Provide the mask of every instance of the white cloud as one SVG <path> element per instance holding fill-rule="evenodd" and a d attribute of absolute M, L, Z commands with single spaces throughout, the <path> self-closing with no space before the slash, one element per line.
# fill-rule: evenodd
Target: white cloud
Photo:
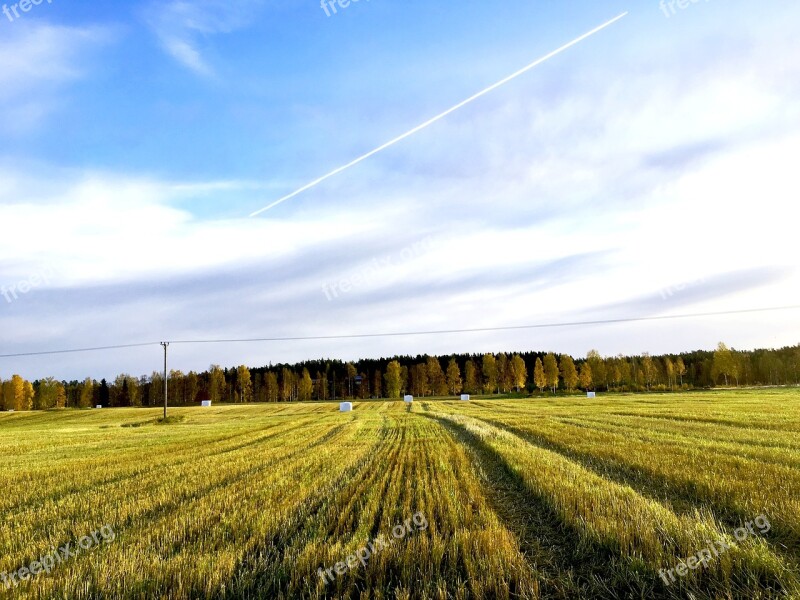
<path fill-rule="evenodd" d="M 20 22 L 13 27 L 9 36 L 0 40 L 0 110 L 4 116 L 0 123 L 0 130 L 15 133 L 23 133 L 42 124 L 47 117 L 57 110 L 63 101 L 62 90 L 68 84 L 87 76 L 88 55 L 91 50 L 105 43 L 107 39 L 107 31 L 96 27 L 82 28 Z"/>
<path fill-rule="evenodd" d="M 49 267 L 55 272 L 54 283 L 60 286 L 98 285 L 193 272 L 280 257 L 302 249 L 307 239 L 322 243 L 344 237 L 343 229 L 331 226 L 330 215 L 315 219 L 259 221 L 245 218 L 208 221 L 195 219 L 190 212 L 173 206 L 188 196 L 212 195 L 216 192 L 259 189 L 254 183 L 233 181 L 178 183 L 104 173 L 88 173 L 78 176 L 54 172 L 46 174 L 50 184 L 43 187 L 36 182 L 45 177 L 41 174 L 15 175 L 10 172 L 5 189 L 0 188 L 0 222 L 15 224 L 0 235 L 0 256 L 15 256 L 15 260 L 0 271 L 6 281 L 14 281 Z M 375 216 L 347 218 L 347 231 L 357 235 L 375 227 Z M 31 236 L 37 237 L 35 247 L 30 246 Z"/>
<path fill-rule="evenodd" d="M 214 76 L 214 70 L 202 53 L 200 48 L 204 42 L 214 35 L 231 33 L 246 26 L 255 19 L 264 0 L 174 0 L 167 2 L 152 2 L 146 12 L 146 21 L 158 38 L 165 51 L 176 61 L 200 76 Z"/>

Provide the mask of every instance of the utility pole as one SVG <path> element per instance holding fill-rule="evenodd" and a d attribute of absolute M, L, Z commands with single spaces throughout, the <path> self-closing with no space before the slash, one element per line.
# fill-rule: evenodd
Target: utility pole
<path fill-rule="evenodd" d="M 161 342 L 161 344 L 164 348 L 164 419 L 166 420 L 167 416 L 168 396 L 167 361 L 167 349 L 169 345 L 169 342 Z"/>

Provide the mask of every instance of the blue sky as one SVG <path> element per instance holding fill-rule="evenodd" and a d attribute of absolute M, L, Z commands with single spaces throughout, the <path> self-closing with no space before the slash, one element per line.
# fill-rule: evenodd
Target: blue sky
<path fill-rule="evenodd" d="M 0 15 L 0 289 L 14 292 L 0 298 L 0 354 L 167 339 L 302 336 L 483 327 L 718 311 L 798 303 L 795 234 L 800 117 L 800 46 L 794 28 L 800 9 L 787 3 L 703 0 L 672 11 L 658 2 L 408 2 L 361 0 L 328 16 L 317 1 L 216 0 L 109 3 L 47 0 L 17 18 Z M 404 353 L 549 349 L 581 355 L 593 347 L 607 354 L 712 348 L 721 338 L 738 347 L 779 346 L 800 341 L 797 312 L 669 322 L 506 333 L 337 341 L 182 347 L 173 354 L 175 368 L 200 370 L 212 363 L 253 365 L 325 356 L 347 359 Z M 0 376 L 108 377 L 123 371 L 139 374 L 158 369 L 158 349 L 0 361 Z M 626 10 L 627 17 L 413 136 L 253 219 L 247 215 L 410 129 Z"/>

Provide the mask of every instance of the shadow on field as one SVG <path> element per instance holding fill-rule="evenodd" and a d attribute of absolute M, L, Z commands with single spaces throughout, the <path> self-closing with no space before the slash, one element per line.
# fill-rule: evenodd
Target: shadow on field
<path fill-rule="evenodd" d="M 511 469 L 502 456 L 478 437 L 452 422 L 433 415 L 425 414 L 426 418 L 431 418 L 467 447 L 479 474 L 487 483 L 486 496 L 489 504 L 508 529 L 514 533 L 529 564 L 541 574 L 542 598 L 588 599 L 675 598 L 665 588 L 656 573 L 644 568 L 634 572 L 629 563 L 622 568 L 614 569 L 619 559 L 612 551 L 598 544 L 584 540 L 577 529 L 562 521 L 543 496 L 534 495 Z"/>
<path fill-rule="evenodd" d="M 667 504 L 677 514 L 692 516 L 698 506 L 712 506 L 715 518 L 727 526 L 732 531 L 754 516 L 738 508 L 734 502 L 716 497 L 712 500 L 708 495 L 693 482 L 688 482 L 685 487 L 678 486 L 676 482 L 657 473 L 610 459 L 601 459 L 586 452 L 579 451 L 541 435 L 512 426 L 493 419 L 481 418 L 481 421 L 510 433 L 537 447 L 554 452 L 613 482 L 629 486 L 644 497 Z M 796 548 L 800 548 L 800 539 L 795 532 L 786 528 L 783 523 L 774 520 L 772 524 L 771 537 L 767 541 L 775 553 L 795 561 Z"/>

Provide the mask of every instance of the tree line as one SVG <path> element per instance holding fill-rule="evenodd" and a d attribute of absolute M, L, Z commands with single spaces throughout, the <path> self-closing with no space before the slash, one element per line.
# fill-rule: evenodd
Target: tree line
<path fill-rule="evenodd" d="M 775 350 L 737 351 L 720 342 L 716 350 L 657 356 L 648 355 L 604 357 L 594 350 L 578 360 L 567 354 L 535 353 L 398 357 L 345 362 L 337 360 L 318 360 L 292 364 L 281 364 L 252 369 L 244 366 L 227 369 L 215 364 L 202 373 L 173 370 L 168 375 L 169 401 L 171 405 L 191 405 L 204 400 L 215 402 L 283 402 L 345 399 L 398 398 L 406 394 L 422 397 L 467 394 L 545 394 L 572 393 L 576 391 L 626 392 L 686 390 L 719 386 L 800 385 L 800 345 Z M 87 378 L 82 381 L 58 381 L 51 377 L 30 382 L 16 374 L 7 380 L 0 379 L 0 410 L 41 410 L 57 408 L 122 407 L 157 406 L 163 403 L 163 373 L 154 372 L 149 376 L 118 375 L 112 382 Z"/>

